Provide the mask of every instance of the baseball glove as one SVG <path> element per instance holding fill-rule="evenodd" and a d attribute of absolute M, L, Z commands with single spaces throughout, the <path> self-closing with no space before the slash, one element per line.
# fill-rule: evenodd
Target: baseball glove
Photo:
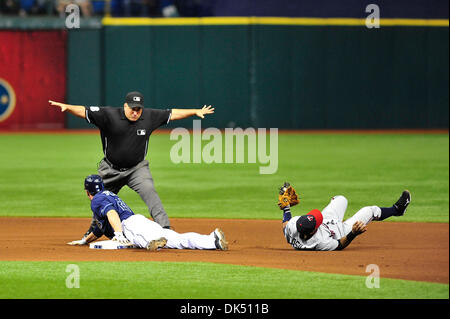
<path fill-rule="evenodd" d="M 286 181 L 280 189 L 278 199 L 278 205 L 281 210 L 288 206 L 288 205 L 293 206 L 297 205 L 300 202 L 299 197 L 296 192 L 294 188 L 287 182 Z"/>

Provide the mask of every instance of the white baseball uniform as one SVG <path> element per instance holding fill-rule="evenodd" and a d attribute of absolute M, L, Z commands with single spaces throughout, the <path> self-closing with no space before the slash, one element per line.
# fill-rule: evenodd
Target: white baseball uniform
<path fill-rule="evenodd" d="M 163 237 L 167 239 L 167 245 L 163 248 L 186 249 L 216 249 L 214 231 L 208 235 L 204 235 L 193 232 L 183 233 L 178 233 L 173 230 L 164 228 L 157 223 L 139 214 L 135 214 L 122 221 L 123 230 L 125 237 L 140 248 L 146 248 L 150 241 L 159 239 Z"/>
<path fill-rule="evenodd" d="M 292 217 L 284 229 L 284 232 L 287 242 L 293 246 L 293 248 L 301 250 L 335 250 L 338 246 L 338 240 L 348 234 L 352 230 L 353 224 L 357 221 L 361 221 L 366 225 L 373 220 L 381 217 L 381 209 L 377 206 L 367 206 L 362 208 L 350 218 L 344 221 L 343 220 L 348 203 L 347 199 L 341 195 L 333 197 L 328 205 L 322 210 L 323 222 L 319 227 L 314 235 L 310 239 L 306 240 L 301 239 L 296 227 L 296 223 L 300 216 Z"/>

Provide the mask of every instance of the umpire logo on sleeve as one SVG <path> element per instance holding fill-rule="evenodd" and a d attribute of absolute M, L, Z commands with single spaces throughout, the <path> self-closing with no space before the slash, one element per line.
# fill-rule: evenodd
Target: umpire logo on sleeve
<path fill-rule="evenodd" d="M 0 79 L 0 122 L 1 122 L 7 119 L 12 113 L 15 107 L 16 102 L 16 98 L 15 93 L 11 85 L 5 80 L 1 78 Z"/>
<path fill-rule="evenodd" d="M 140 136 L 145 136 L 146 134 L 146 130 L 144 129 L 138 129 L 137 131 L 137 135 Z"/>

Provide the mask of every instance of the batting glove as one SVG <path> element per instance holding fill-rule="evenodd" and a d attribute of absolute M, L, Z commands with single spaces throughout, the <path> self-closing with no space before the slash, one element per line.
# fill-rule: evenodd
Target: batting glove
<path fill-rule="evenodd" d="M 87 244 L 87 243 L 84 237 L 83 239 L 74 241 L 67 243 L 69 245 L 83 245 Z"/>
<path fill-rule="evenodd" d="M 114 236 L 115 235 L 113 239 L 111 240 L 116 241 L 122 244 L 129 244 L 130 242 L 123 234 L 123 232 L 114 232 Z"/>

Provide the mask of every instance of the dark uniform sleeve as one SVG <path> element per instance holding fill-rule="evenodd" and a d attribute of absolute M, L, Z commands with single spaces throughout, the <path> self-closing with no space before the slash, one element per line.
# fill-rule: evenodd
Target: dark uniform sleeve
<path fill-rule="evenodd" d="M 90 106 L 86 107 L 86 121 L 91 124 L 93 124 L 98 127 L 98 128 L 103 129 L 107 127 L 108 118 L 107 116 L 106 109 L 103 107 L 93 106 Z"/>
<path fill-rule="evenodd" d="M 109 211 L 114 209 L 113 202 L 106 196 L 98 196 L 93 199 L 91 203 L 91 208 L 94 214 L 94 218 L 100 219 L 107 218 L 107 214 Z"/>
<path fill-rule="evenodd" d="M 99 238 L 103 235 L 104 235 L 110 239 L 112 239 L 115 235 L 114 236 L 114 231 L 109 223 L 105 223 L 103 226 L 103 228 L 101 228 L 97 225 L 95 225 L 92 231 L 94 235 L 98 238 Z"/>
<path fill-rule="evenodd" d="M 167 124 L 169 121 L 172 113 L 171 109 L 162 110 L 158 109 L 152 109 L 150 114 L 151 122 L 151 129 L 152 131 L 158 128 L 163 125 Z"/>
<path fill-rule="evenodd" d="M 109 210 L 114 209 L 112 204 L 108 197 L 100 195 L 96 197 L 91 201 L 91 209 L 93 213 L 94 222 L 93 223 L 93 227 L 92 231 L 96 237 L 100 238 L 103 234 L 110 239 L 114 237 L 114 231 L 111 226 L 107 220 L 107 216 L 106 215 Z M 104 221 L 99 224 L 98 221 L 100 220 Z"/>
<path fill-rule="evenodd" d="M 92 233 L 98 238 L 100 238 L 104 233 L 104 231 L 97 225 L 95 225 L 92 230 Z"/>

